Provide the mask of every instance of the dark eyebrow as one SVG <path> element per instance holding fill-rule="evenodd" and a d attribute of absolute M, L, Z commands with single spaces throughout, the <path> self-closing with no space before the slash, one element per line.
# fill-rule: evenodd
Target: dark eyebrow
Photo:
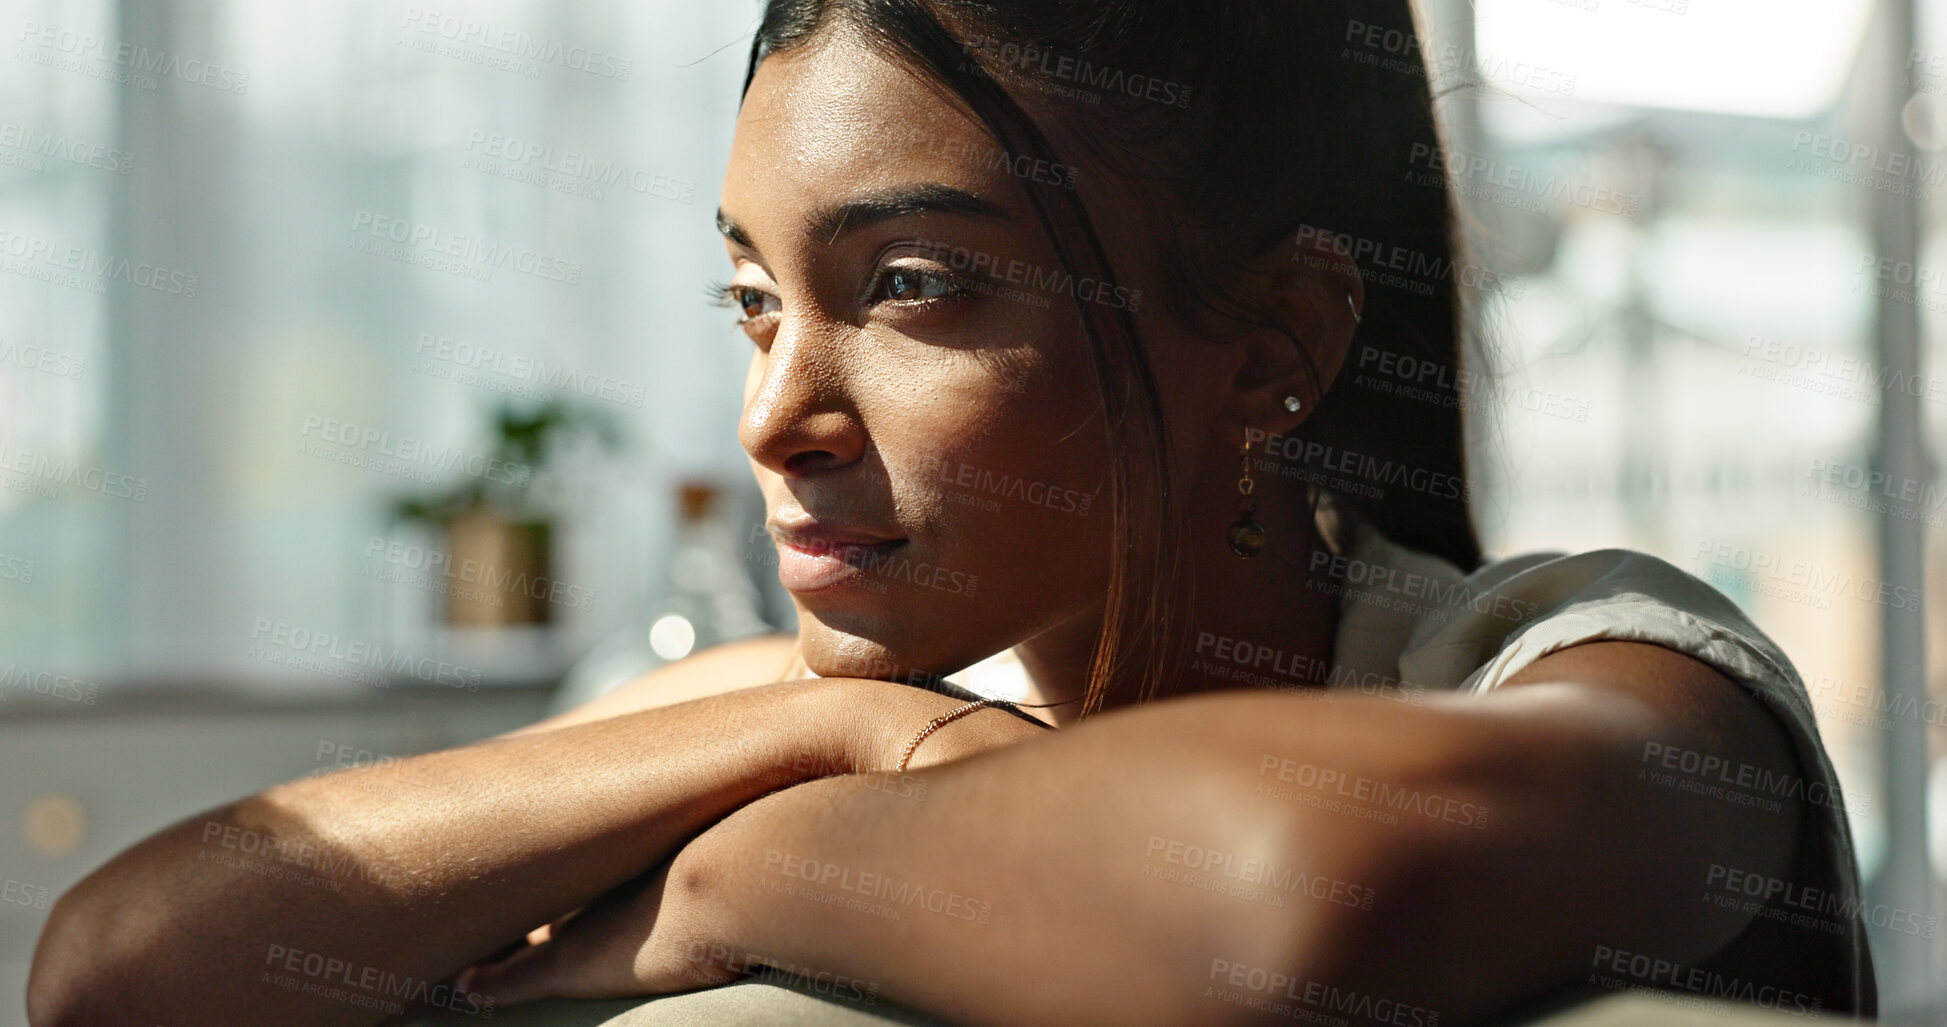
<path fill-rule="evenodd" d="M 928 213 L 1002 220 L 1010 219 L 1008 213 L 993 201 L 964 190 L 940 184 L 922 184 L 894 188 L 853 198 L 814 212 L 807 221 L 807 232 L 828 244 L 835 243 L 841 235 L 897 218 Z M 755 249 L 747 232 L 719 209 L 716 224 L 722 235 L 741 246 Z"/>
<path fill-rule="evenodd" d="M 737 244 L 749 249 L 756 249 L 747 232 L 740 226 L 728 218 L 720 208 L 716 214 L 716 224 L 719 231 L 724 237 Z"/>

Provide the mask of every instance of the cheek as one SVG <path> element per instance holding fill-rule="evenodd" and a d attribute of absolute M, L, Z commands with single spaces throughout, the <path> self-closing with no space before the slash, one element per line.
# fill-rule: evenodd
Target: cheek
<path fill-rule="evenodd" d="M 1083 590 L 1098 588 L 1096 567 L 1106 544 L 1107 449 L 1094 408 L 1092 386 L 1078 388 L 1072 377 L 1039 360 L 1018 360 L 1004 365 L 989 380 L 1004 388 L 984 394 L 979 402 L 958 406 L 942 399 L 927 417 L 914 419 L 928 426 L 906 438 L 897 455 L 887 453 L 888 464 L 899 469 L 901 512 L 925 523 L 941 561 L 958 563 L 994 582 L 994 591 L 1028 603 L 1055 598 L 1070 585 Z"/>
<path fill-rule="evenodd" d="M 1093 493 L 1104 480 L 1106 449 L 1095 407 L 1093 386 L 1078 378 L 1078 369 L 1048 355 L 1046 348 L 1020 348 L 953 354 L 923 388 L 916 387 L 926 376 L 921 368 L 905 368 L 906 381 L 887 385 L 889 417 L 871 432 L 891 466 L 917 467 L 933 492 L 971 488 L 1019 492 L 1011 483 L 1022 482 Z"/>

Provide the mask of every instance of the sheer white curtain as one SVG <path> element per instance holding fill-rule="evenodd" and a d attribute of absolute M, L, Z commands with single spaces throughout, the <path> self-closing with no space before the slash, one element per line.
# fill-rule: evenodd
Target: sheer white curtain
<path fill-rule="evenodd" d="M 409 629 L 436 600 L 429 591 L 384 580 L 393 546 L 425 542 L 387 517 L 393 502 L 450 485 L 491 454 L 488 419 L 499 402 L 568 396 L 613 416 L 627 441 L 622 451 L 570 461 L 545 486 L 559 515 L 557 578 L 588 601 L 563 605 L 548 649 L 480 668 L 488 678 L 545 674 L 585 642 L 639 615 L 657 587 L 674 516 L 669 492 L 682 475 L 747 480 L 733 430 L 746 351 L 702 291 L 723 260 L 712 222 L 756 5 L 684 2 L 252 3 L 245 0 L 4 0 L 10 58 L 0 62 L 0 224 L 19 249 L 0 281 L 0 405 L 0 444 L 27 469 L 0 482 L 0 629 L 0 662 L 106 682 L 227 682 L 282 691 L 347 687 L 345 681 L 265 660 L 255 646 L 280 630 L 454 658 L 447 642 Z M 63 159 L 6 160 L 47 134 L 129 156 L 127 173 Z M 110 270 L 45 280 L 40 239 Z M 140 498 L 35 464 L 68 461 L 98 481 L 141 481 Z M 60 356 L 59 371 L 22 365 L 29 346 Z M 151 265 L 181 277 L 135 283 Z"/>

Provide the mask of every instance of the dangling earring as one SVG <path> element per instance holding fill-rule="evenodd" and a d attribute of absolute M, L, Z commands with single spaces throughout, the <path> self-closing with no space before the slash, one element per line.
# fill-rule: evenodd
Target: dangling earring
<path fill-rule="evenodd" d="M 1239 519 L 1228 529 L 1228 539 L 1231 549 L 1238 557 L 1247 559 L 1256 557 L 1262 551 L 1265 540 L 1265 527 L 1254 519 L 1258 506 L 1254 493 L 1254 482 L 1250 475 L 1250 446 L 1248 421 L 1246 424 L 1245 441 L 1242 450 L 1242 476 L 1238 484 L 1239 498 Z"/>
<path fill-rule="evenodd" d="M 1351 314 L 1356 326 L 1362 322 L 1362 317 L 1356 302 L 1352 296 L 1348 294 L 1347 299 Z"/>

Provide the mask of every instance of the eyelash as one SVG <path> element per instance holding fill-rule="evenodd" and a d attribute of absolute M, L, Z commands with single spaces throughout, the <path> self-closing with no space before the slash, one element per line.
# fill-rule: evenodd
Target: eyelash
<path fill-rule="evenodd" d="M 726 282 L 712 282 L 705 288 L 713 306 L 729 309 L 736 309 L 744 305 L 740 293 L 758 291 L 748 286 L 736 286 Z"/>

